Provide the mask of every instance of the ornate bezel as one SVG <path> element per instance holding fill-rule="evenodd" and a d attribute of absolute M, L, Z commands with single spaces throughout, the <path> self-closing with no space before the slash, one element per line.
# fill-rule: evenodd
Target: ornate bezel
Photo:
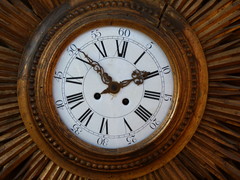
<path fill-rule="evenodd" d="M 145 169 L 144 173 L 152 171 L 162 166 L 174 157 L 188 142 L 197 128 L 205 107 L 207 92 L 207 73 L 205 61 L 200 44 L 194 34 L 180 16 L 169 7 L 160 16 L 154 8 L 148 8 L 141 3 L 122 1 L 99 1 L 93 2 L 83 3 L 69 9 L 71 5 L 67 4 L 58 9 L 46 19 L 29 43 L 30 47 L 38 40 L 34 47 L 26 48 L 23 58 L 18 85 L 20 108 L 24 122 L 30 134 L 41 150 L 55 162 L 66 169 L 76 174 L 87 177 L 112 178 L 130 178 L 142 175 L 141 168 Z M 135 28 L 150 35 L 162 48 L 167 55 L 174 71 L 174 78 L 175 88 L 173 105 L 170 113 L 166 121 L 165 127 L 151 137 L 149 142 L 139 143 L 138 145 L 131 148 L 120 150 L 108 150 L 89 146 L 76 139 L 73 135 L 61 122 L 53 105 L 51 90 L 51 81 L 58 56 L 66 46 L 70 40 L 80 33 L 91 27 L 101 26 L 104 25 L 122 25 Z"/>

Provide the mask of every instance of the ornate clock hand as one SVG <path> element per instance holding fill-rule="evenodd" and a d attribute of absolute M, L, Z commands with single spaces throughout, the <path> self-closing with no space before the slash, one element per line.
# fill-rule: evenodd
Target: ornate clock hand
<path fill-rule="evenodd" d="M 136 84 L 138 85 L 142 84 L 144 80 L 147 76 L 149 73 L 149 72 L 144 71 L 140 71 L 137 69 L 133 71 L 132 75 L 132 79 L 126 80 L 120 82 L 120 86 L 121 88 L 125 87 L 131 83 L 132 81 Z"/>
<path fill-rule="evenodd" d="M 132 81 L 136 84 L 138 85 L 142 84 L 144 80 L 147 76 L 150 73 L 145 71 L 139 71 L 138 69 L 134 71 L 133 71 L 132 75 L 132 79 L 122 81 L 119 83 L 114 81 L 108 84 L 107 90 L 106 88 L 101 94 L 103 94 L 110 93 L 115 94 L 119 92 L 121 88 L 125 87 L 131 83 Z"/>
<path fill-rule="evenodd" d="M 97 62 L 92 59 L 84 52 L 79 49 L 77 50 L 82 53 L 88 61 L 89 62 L 85 62 L 89 64 L 93 67 L 93 68 L 101 77 L 102 82 L 107 85 L 110 85 L 108 84 L 112 83 L 112 77 L 107 74 L 104 70 L 102 66 Z"/>
<path fill-rule="evenodd" d="M 121 88 L 120 83 L 119 83 L 115 81 L 114 81 L 110 83 L 109 83 L 107 88 L 101 92 L 101 94 L 105 94 L 110 93 L 115 94 L 119 92 Z"/>

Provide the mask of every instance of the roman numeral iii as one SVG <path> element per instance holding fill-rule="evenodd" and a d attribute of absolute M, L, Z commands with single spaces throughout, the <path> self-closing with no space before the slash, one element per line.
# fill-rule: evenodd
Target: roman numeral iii
<path fill-rule="evenodd" d="M 147 98 L 155 100 L 159 100 L 161 95 L 161 93 L 159 92 L 157 92 L 145 90 L 144 95 L 145 98 Z"/>

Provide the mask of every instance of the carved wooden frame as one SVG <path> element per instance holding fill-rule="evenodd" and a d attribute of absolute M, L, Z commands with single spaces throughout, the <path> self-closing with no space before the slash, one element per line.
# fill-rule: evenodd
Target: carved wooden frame
<path fill-rule="evenodd" d="M 206 61 L 200 44 L 194 33 L 184 20 L 170 7 L 164 10 L 164 6 L 157 8 L 148 8 L 144 4 L 130 1 L 103 1 L 86 2 L 79 5 L 75 5 L 65 4 L 48 16 L 33 36 L 23 56 L 23 62 L 21 66 L 18 84 L 19 101 L 20 109 L 25 125 L 33 139 L 47 156 L 60 166 L 76 174 L 87 177 L 110 178 L 130 178 L 137 177 L 152 171 L 164 165 L 179 153 L 191 138 L 195 131 L 203 114 L 206 102 L 208 82 Z M 174 70 L 175 88 L 174 101 L 172 109 L 169 115 L 164 128 L 158 131 L 155 137 L 150 141 L 132 148 L 118 152 L 106 150 L 96 149 L 85 144 L 76 139 L 62 124 L 51 103 L 53 103 L 51 95 L 51 84 L 52 70 L 57 60 L 56 58 L 68 41 L 61 41 L 66 37 L 73 38 L 76 33 L 80 33 L 90 26 L 105 25 L 115 24 L 128 26 L 132 26 L 146 33 L 153 32 L 152 38 L 159 42 L 169 59 Z M 57 41 L 59 49 L 53 50 L 56 44 Z M 165 11 L 159 16 L 158 11 Z"/>

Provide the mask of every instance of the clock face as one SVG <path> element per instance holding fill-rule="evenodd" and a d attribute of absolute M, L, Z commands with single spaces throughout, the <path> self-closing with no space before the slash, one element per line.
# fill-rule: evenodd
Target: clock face
<path fill-rule="evenodd" d="M 61 120 L 73 134 L 86 143 L 103 148 L 112 149 L 122 148 L 134 145 L 144 140 L 148 140 L 154 132 L 159 131 L 163 128 L 172 106 L 173 98 L 174 83 L 172 69 L 167 57 L 159 45 L 150 37 L 142 32 L 132 28 L 115 26 L 104 26 L 86 31 L 78 36 L 62 51 L 54 71 L 52 88 L 54 103 Z"/>

